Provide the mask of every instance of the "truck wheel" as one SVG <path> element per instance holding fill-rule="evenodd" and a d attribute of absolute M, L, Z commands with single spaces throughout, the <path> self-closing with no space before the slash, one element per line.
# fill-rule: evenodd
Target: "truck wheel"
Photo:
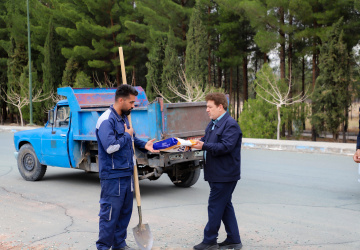
<path fill-rule="evenodd" d="M 25 144 L 20 148 L 17 161 L 18 161 L 18 168 L 20 173 L 25 180 L 30 181 L 37 181 L 42 179 L 46 171 L 47 167 L 46 165 L 41 165 L 31 144 Z"/>
<path fill-rule="evenodd" d="M 200 175 L 200 172 L 201 170 L 199 166 L 198 168 L 191 170 L 186 173 L 183 174 L 176 179 L 176 176 L 172 176 L 169 174 L 168 173 L 169 177 L 174 184 L 175 186 L 182 187 L 190 187 L 195 184 L 198 180 Z M 177 179 L 180 182 L 176 182 Z"/>

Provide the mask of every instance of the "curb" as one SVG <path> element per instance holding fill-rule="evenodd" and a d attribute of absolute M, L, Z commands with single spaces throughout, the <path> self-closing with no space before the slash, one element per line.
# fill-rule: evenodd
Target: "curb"
<path fill-rule="evenodd" d="M 306 153 L 334 154 L 338 155 L 351 156 L 355 153 L 356 149 L 356 144 L 354 143 L 319 142 L 305 141 L 281 140 L 263 139 L 243 138 L 242 148 L 249 149 L 257 149 L 279 151 L 284 151 Z M 3 131 L 13 132 L 14 133 L 18 131 L 29 130 L 39 128 L 42 126 L 6 126 L 0 125 L 0 132 Z"/>
<path fill-rule="evenodd" d="M 16 132 L 21 131 L 34 129 L 41 128 L 41 126 L 22 126 L 24 127 L 20 126 L 8 126 L 0 125 L 0 131 L 7 131 Z"/>
<path fill-rule="evenodd" d="M 279 141 L 275 140 L 261 139 L 256 139 L 244 138 L 242 146 L 247 149 L 258 149 L 280 151 L 285 151 L 296 152 L 309 153 L 332 154 L 340 155 L 351 156 L 355 153 L 356 149 L 356 143 L 340 143 L 320 142 L 298 141 L 281 140 Z"/>

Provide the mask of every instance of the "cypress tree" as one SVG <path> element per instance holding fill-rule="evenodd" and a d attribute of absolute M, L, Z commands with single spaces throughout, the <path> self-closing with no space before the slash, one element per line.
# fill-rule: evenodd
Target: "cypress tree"
<path fill-rule="evenodd" d="M 148 70 L 148 72 L 146 76 L 147 81 L 147 85 L 146 90 L 147 98 L 151 101 L 155 99 L 156 95 L 154 88 L 155 83 L 158 87 L 162 80 L 162 73 L 164 54 L 164 49 L 165 43 L 164 39 L 160 38 L 159 38 L 157 39 L 156 39 L 148 55 L 148 60 L 149 60 L 146 64 L 146 66 Z M 161 88 L 160 91 L 162 91 Z"/>
<path fill-rule="evenodd" d="M 198 4 L 194 9 L 190 19 L 189 28 L 187 35 L 186 59 L 185 62 L 186 71 L 186 76 L 188 80 L 193 80 L 198 81 L 202 85 L 206 84 L 208 79 L 208 48 L 209 44 L 208 42 L 206 30 L 201 19 L 202 15 Z"/>
<path fill-rule="evenodd" d="M 173 98 L 175 97 L 173 93 L 172 92 L 168 90 L 168 84 L 172 84 L 178 87 L 179 83 L 179 74 L 182 74 L 181 71 L 179 56 L 175 46 L 175 39 L 173 31 L 170 28 L 169 31 L 167 38 L 167 42 L 165 48 L 163 65 L 163 69 L 161 79 L 161 88 L 162 92 L 166 97 Z"/>
<path fill-rule="evenodd" d="M 344 33 L 341 28 L 342 24 L 342 18 L 340 21 L 334 24 L 332 29 L 327 32 L 327 36 L 324 39 L 320 54 L 319 62 L 320 74 L 317 79 L 313 99 L 313 105 L 314 111 L 312 115 L 312 124 L 320 131 L 328 131 L 332 133 L 334 140 L 338 140 L 338 131 L 340 126 L 346 119 L 346 113 L 351 103 L 351 98 L 349 90 L 350 81 L 349 76 L 350 76 L 349 55 L 346 44 L 344 42 Z"/>

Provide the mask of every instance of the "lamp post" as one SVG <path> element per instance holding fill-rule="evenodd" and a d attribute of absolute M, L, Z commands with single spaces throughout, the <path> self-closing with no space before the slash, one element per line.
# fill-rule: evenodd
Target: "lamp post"
<path fill-rule="evenodd" d="M 29 125 L 33 125 L 32 99 L 32 76 L 31 59 L 31 49 L 30 32 L 30 26 L 29 9 L 29 0 L 27 0 L 27 15 L 28 33 L 28 45 L 29 63 L 29 94 L 30 112 L 30 121 Z"/>

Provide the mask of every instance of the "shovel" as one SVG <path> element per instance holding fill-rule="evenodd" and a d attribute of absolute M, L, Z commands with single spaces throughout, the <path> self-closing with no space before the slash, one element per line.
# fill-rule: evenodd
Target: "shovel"
<path fill-rule="evenodd" d="M 139 185 L 137 167 L 135 162 L 134 171 L 134 186 L 136 199 L 137 203 L 139 218 L 139 223 L 137 226 L 133 228 L 133 232 L 135 240 L 139 248 L 143 250 L 150 250 L 153 244 L 153 238 L 148 224 L 142 224 L 142 220 L 141 203 Z"/>
<path fill-rule="evenodd" d="M 132 143 L 134 154 L 134 186 L 136 199 L 137 203 L 139 218 L 139 223 L 134 229 L 133 227 L 133 232 L 136 243 L 141 250 L 150 250 L 153 244 L 153 238 L 148 224 L 142 224 L 142 218 L 141 203 L 139 183 L 135 152 L 134 141 Z M 122 74 L 123 84 L 127 84 L 125 70 L 123 51 L 122 47 L 119 47 L 119 51 L 120 59 Z M 130 127 L 132 127 L 131 116 L 129 114 L 128 118 L 130 125 Z"/>

